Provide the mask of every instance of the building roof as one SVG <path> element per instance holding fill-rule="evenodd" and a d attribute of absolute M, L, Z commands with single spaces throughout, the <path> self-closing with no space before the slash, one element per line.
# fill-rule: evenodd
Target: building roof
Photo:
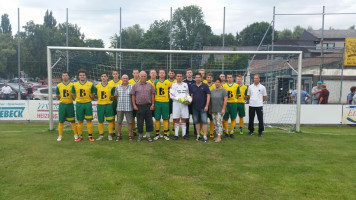
<path fill-rule="evenodd" d="M 272 64 L 271 61 L 270 61 L 262 60 L 253 60 L 251 64 L 251 73 L 253 74 L 260 73 L 264 73 L 272 71 L 276 71 L 286 69 L 290 68 L 289 67 L 286 60 L 274 60 Z M 304 58 L 302 62 L 302 66 L 303 68 L 316 66 L 320 66 L 322 61 L 322 56 L 317 56 L 319 57 Z M 325 54 L 324 56 L 323 65 L 328 65 L 336 62 L 340 62 L 343 58 L 343 54 Z M 298 63 L 297 59 L 292 59 L 288 62 L 295 70 L 299 69 L 297 65 Z"/>
<path fill-rule="evenodd" d="M 324 39 L 344 39 L 348 37 L 356 37 L 356 30 L 350 29 L 348 30 L 324 30 Z M 321 39 L 322 35 L 322 30 L 306 30 L 304 31 L 309 33 L 317 39 Z"/>

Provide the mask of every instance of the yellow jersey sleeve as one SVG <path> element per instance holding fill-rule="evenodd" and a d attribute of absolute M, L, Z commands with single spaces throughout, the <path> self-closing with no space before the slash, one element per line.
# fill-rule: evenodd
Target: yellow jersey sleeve
<path fill-rule="evenodd" d="M 213 82 L 210 86 L 208 83 L 209 89 L 211 91 L 216 88 L 215 84 Z"/>
<path fill-rule="evenodd" d="M 237 94 L 241 96 L 238 98 L 237 99 L 237 103 L 245 103 L 245 98 L 247 94 L 248 89 L 246 85 L 241 85 L 238 87 Z"/>
<path fill-rule="evenodd" d="M 108 83 L 110 86 L 116 88 L 117 85 L 122 84 L 122 80 L 120 80 L 116 82 L 114 80 L 110 80 Z"/>
<path fill-rule="evenodd" d="M 112 98 L 114 95 L 115 90 L 114 89 L 113 85 L 109 84 L 109 83 L 106 85 L 105 86 L 100 83 L 96 85 L 96 94 L 98 101 L 97 99 L 97 104 L 102 105 L 112 104 Z"/>
<path fill-rule="evenodd" d="M 87 103 L 92 101 L 91 96 L 93 94 L 95 94 L 95 88 L 92 82 L 87 81 L 86 83 L 82 84 L 78 81 L 79 82 L 74 83 L 72 89 L 72 93 L 76 95 L 76 97 L 75 101 L 78 103 Z"/>
<path fill-rule="evenodd" d="M 227 102 L 230 103 L 236 103 L 237 101 L 237 95 L 236 97 L 238 86 L 236 83 L 234 83 L 231 85 L 230 85 L 227 83 L 226 82 L 223 86 L 224 89 L 226 90 L 228 94 L 228 98 Z"/>
<path fill-rule="evenodd" d="M 153 86 L 154 90 L 156 89 L 155 86 L 155 82 L 157 82 L 157 80 L 154 82 L 151 80 L 146 81 L 151 84 Z"/>
<path fill-rule="evenodd" d="M 203 83 L 207 84 L 208 83 L 207 80 L 203 79 Z"/>
<path fill-rule="evenodd" d="M 129 84 L 133 85 L 132 86 L 136 84 L 136 83 L 140 81 L 140 79 L 137 80 L 137 81 L 133 78 L 129 80 Z"/>
<path fill-rule="evenodd" d="M 60 97 L 59 102 L 63 104 L 72 104 L 73 102 L 72 95 L 71 91 L 73 86 L 73 83 L 69 82 L 67 85 L 62 82 L 58 84 L 56 88 L 56 95 L 59 95 Z"/>
<path fill-rule="evenodd" d="M 169 88 L 170 88 L 172 83 L 168 80 L 166 80 L 162 82 L 158 80 L 155 84 L 155 101 L 162 102 L 169 102 Z"/>

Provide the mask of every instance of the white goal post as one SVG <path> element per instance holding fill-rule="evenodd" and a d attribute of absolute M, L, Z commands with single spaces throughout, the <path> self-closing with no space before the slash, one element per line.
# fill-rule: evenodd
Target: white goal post
<path fill-rule="evenodd" d="M 48 81 L 48 89 L 53 87 L 52 78 L 52 68 L 57 64 L 52 62 L 52 58 L 51 51 L 57 50 L 64 51 L 95 51 L 100 52 L 123 53 L 140 53 L 163 54 L 199 54 L 230 55 L 285 55 L 298 55 L 297 83 L 297 96 L 301 95 L 302 69 L 302 51 L 212 51 L 180 50 L 164 50 L 142 49 L 126 49 L 104 48 L 76 47 L 50 46 L 47 46 L 47 59 Z M 297 101 L 295 129 L 296 132 L 300 132 L 301 105 L 301 101 Z M 52 130 L 54 129 L 53 111 L 53 98 L 48 98 L 49 102 L 49 129 Z M 53 95 L 53 91 L 50 89 L 48 91 L 50 97 Z"/>

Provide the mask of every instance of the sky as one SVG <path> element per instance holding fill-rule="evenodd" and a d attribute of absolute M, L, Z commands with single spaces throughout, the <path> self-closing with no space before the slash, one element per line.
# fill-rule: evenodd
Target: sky
<path fill-rule="evenodd" d="M 119 32 L 120 22 L 120 6 L 122 10 L 122 29 L 138 23 L 146 31 L 155 20 L 170 20 L 170 8 L 172 7 L 173 13 L 176 8 L 192 5 L 196 5 L 202 8 L 206 23 L 211 27 L 214 34 L 223 34 L 223 11 L 225 6 L 226 11 L 225 20 L 225 33 L 231 33 L 234 35 L 251 23 L 264 21 L 270 23 L 273 19 L 273 5 L 277 14 L 308 13 L 321 13 L 324 5 L 326 13 L 347 13 L 356 12 L 356 1 L 352 0 L 240 0 L 142 0 L 46 0 L 0 0 L 0 15 L 8 13 L 12 27 L 13 33 L 18 30 L 18 17 L 17 8 L 20 8 L 20 25 L 21 31 L 26 22 L 32 20 L 37 24 L 42 24 L 44 15 L 47 9 L 52 10 L 55 18 L 58 22 L 62 23 L 66 21 L 66 10 L 68 7 L 69 15 L 69 23 L 77 24 L 85 35 L 87 39 L 103 39 L 106 47 L 110 46 L 110 37 Z M 320 29 L 322 25 L 322 15 L 302 16 L 293 16 L 277 15 L 275 19 L 275 30 L 292 29 L 298 25 L 307 28 L 309 25 L 315 29 Z M 325 30 L 331 27 L 335 29 L 346 29 L 355 24 L 356 24 L 356 15 L 325 15 Z"/>

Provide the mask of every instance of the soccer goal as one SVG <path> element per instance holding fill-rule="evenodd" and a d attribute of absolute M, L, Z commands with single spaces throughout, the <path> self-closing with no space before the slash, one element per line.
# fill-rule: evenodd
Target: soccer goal
<path fill-rule="evenodd" d="M 111 76 L 111 70 L 118 70 L 121 75 L 126 74 L 132 79 L 132 69 L 145 70 L 148 75 L 147 79 L 150 79 L 149 73 L 151 69 L 166 69 L 167 79 L 168 77 L 168 70 L 172 69 L 176 72 L 183 72 L 184 77 L 187 68 L 191 68 L 195 74 L 200 69 L 205 69 L 205 80 L 208 73 L 213 73 L 214 79 L 225 73 L 225 78 L 229 74 L 233 75 L 233 82 L 235 82 L 235 77 L 239 74 L 243 76 L 243 84 L 248 85 L 253 84 L 253 79 L 254 75 L 259 74 L 261 78 L 261 83 L 266 87 L 268 98 L 264 105 L 264 120 L 267 127 L 275 127 L 300 132 L 300 126 L 301 106 L 299 101 L 295 104 L 291 104 L 291 91 L 297 89 L 297 95 L 300 96 L 302 77 L 301 71 L 302 67 L 302 51 L 222 51 L 168 50 L 130 49 L 98 48 L 47 46 L 48 86 L 53 88 L 60 79 L 62 71 L 68 71 L 73 81 L 77 80 L 76 74 L 79 69 L 83 69 L 87 71 L 87 78 L 95 84 L 100 82 L 100 73 L 107 72 Z M 49 127 L 52 131 L 54 127 L 53 106 L 49 106 Z M 248 109 L 246 112 L 245 125 L 248 121 Z M 49 105 L 53 105 L 53 99 L 49 98 Z M 49 90 L 49 96 L 52 96 L 52 90 Z"/>

